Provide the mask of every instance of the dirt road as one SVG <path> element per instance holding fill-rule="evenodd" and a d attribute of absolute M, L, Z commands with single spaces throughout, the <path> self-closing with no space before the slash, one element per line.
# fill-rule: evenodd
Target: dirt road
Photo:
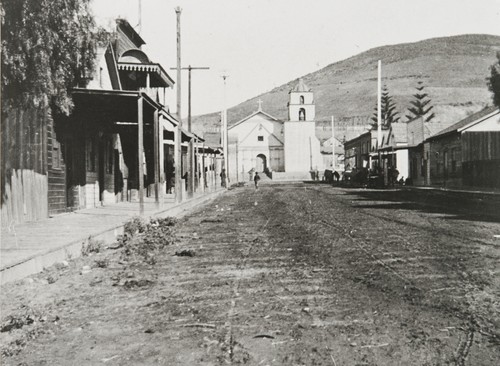
<path fill-rule="evenodd" d="M 222 365 L 226 364 L 281 365 L 496 365 L 500 357 L 500 239 L 493 237 L 500 234 L 498 206 L 491 198 L 429 191 L 348 190 L 321 185 L 295 184 L 263 185 L 258 191 L 251 187 L 237 188 L 177 223 L 177 241 L 156 258 L 156 264 L 127 264 L 115 249 L 71 261 L 68 266 L 58 266 L 30 279 L 2 287 L 2 356 L 4 365 Z M 4 328 L 18 319 L 20 326 Z"/>

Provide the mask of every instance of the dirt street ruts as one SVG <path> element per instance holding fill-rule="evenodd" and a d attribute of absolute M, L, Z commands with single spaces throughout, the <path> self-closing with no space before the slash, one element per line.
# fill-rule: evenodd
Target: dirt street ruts
<path fill-rule="evenodd" d="M 2 286 L 2 364 L 7 365 L 218 365 L 232 364 L 271 365 L 495 365 L 500 357 L 500 260 L 500 217 L 494 197 L 430 191 L 345 189 L 318 184 L 264 184 L 257 190 L 250 186 L 231 190 L 225 195 L 178 221 L 175 244 L 166 246 L 152 261 L 130 264 L 117 249 L 108 249 L 50 268 L 35 277 Z"/>

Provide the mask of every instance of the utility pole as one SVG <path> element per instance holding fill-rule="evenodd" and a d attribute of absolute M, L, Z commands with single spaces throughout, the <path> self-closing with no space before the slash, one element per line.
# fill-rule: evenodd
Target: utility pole
<path fill-rule="evenodd" d="M 335 170 L 336 161 L 335 154 L 335 148 L 336 144 L 335 140 L 334 121 L 334 116 L 332 116 L 331 119 L 332 137 L 332 169 Z"/>
<path fill-rule="evenodd" d="M 227 74 L 223 74 L 222 76 L 224 83 L 224 97 L 223 102 L 222 125 L 222 141 L 224 154 L 224 158 L 225 180 L 225 187 L 228 188 L 228 177 L 229 173 L 228 166 L 228 139 L 227 122 L 227 118 L 226 95 L 226 80 L 229 76 Z"/>
<path fill-rule="evenodd" d="M 176 7 L 175 9 L 177 20 L 177 92 L 177 120 L 178 118 L 177 137 L 175 143 L 176 144 L 175 175 L 175 194 L 176 202 L 182 202 L 182 170 L 181 166 L 182 158 L 182 147 L 181 143 L 182 137 L 182 128 L 181 105 L 181 37 L 180 18 L 182 10 L 180 7 Z"/>
<path fill-rule="evenodd" d="M 195 139 L 191 138 L 189 143 L 188 150 L 188 157 L 187 161 L 188 169 L 188 196 L 192 198 L 194 191 L 195 165 L 194 162 L 194 140 Z M 179 70 L 184 70 L 188 70 L 188 132 L 192 133 L 192 127 L 191 98 L 191 70 L 208 70 L 210 67 L 193 67 L 190 65 L 187 67 L 181 68 L 179 69 L 179 65 L 177 68 L 170 68 L 179 72 Z"/>
<path fill-rule="evenodd" d="M 378 63 L 377 94 L 377 146 L 380 151 L 380 147 L 381 149 L 382 134 L 381 101 L 381 68 L 382 68 L 381 64 L 381 60 L 379 60 Z M 380 160 L 379 163 L 380 165 Z"/>
<path fill-rule="evenodd" d="M 138 0 L 138 33 L 141 34 L 142 28 L 142 7 L 141 0 Z"/>

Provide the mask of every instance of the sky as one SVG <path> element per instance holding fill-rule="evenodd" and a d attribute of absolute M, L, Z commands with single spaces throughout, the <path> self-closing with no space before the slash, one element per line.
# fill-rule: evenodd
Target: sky
<path fill-rule="evenodd" d="M 471 33 L 500 35 L 500 0 L 239 0 L 92 0 L 93 11 L 99 25 L 111 27 L 117 17 L 124 18 L 140 33 L 146 44 L 143 48 L 153 62 L 160 63 L 174 80 L 177 60 L 175 7 L 181 7 L 181 66 L 206 67 L 210 70 L 192 70 L 192 114 L 196 115 L 220 111 L 273 89 L 292 80 L 372 48 L 385 45 L 419 41 L 423 39 Z M 181 78 L 182 94 L 182 117 L 187 115 L 188 72 L 184 70 Z M 167 103 L 173 113 L 176 108 L 176 88 L 168 92 Z M 139 3 L 141 11 L 141 26 L 139 30 Z M 222 75 L 228 75 L 225 87 Z"/>

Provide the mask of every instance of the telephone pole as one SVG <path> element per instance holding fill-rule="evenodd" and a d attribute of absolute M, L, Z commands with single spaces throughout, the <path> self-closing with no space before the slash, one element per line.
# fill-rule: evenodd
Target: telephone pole
<path fill-rule="evenodd" d="M 177 92 L 177 117 L 178 121 L 177 134 L 175 144 L 176 145 L 175 152 L 176 159 L 175 160 L 175 196 L 176 202 L 182 202 L 182 169 L 181 165 L 182 161 L 182 147 L 181 143 L 182 137 L 182 128 L 181 105 L 181 37 L 180 18 L 182 10 L 180 7 L 176 7 L 175 9 L 177 20 Z"/>
<path fill-rule="evenodd" d="M 382 148 L 381 147 L 382 135 L 382 128 L 381 107 L 381 74 L 382 64 L 380 59 L 378 62 L 378 67 L 377 88 L 377 141 L 378 149 Z"/>
<path fill-rule="evenodd" d="M 194 193 L 195 164 L 194 151 L 194 139 L 191 137 L 188 147 L 187 163 L 188 167 L 188 196 L 192 197 Z M 191 70 L 208 70 L 210 67 L 192 67 L 190 64 L 188 67 L 178 68 L 170 68 L 176 70 L 184 70 L 188 70 L 188 132 L 192 133 L 192 115 L 191 102 L 192 98 L 191 87 Z"/>
<path fill-rule="evenodd" d="M 334 116 L 331 116 L 331 120 L 332 136 L 332 170 L 335 171 L 336 162 L 335 149 L 336 144 L 335 140 L 334 121 Z"/>
<path fill-rule="evenodd" d="M 222 134 L 222 142 L 224 154 L 225 183 L 224 181 L 226 189 L 228 186 L 229 167 L 228 160 L 228 142 L 227 119 L 226 95 L 226 80 L 229 76 L 227 74 L 223 74 L 222 76 L 224 83 L 224 96 L 223 103 L 222 124 L 221 132 Z"/>

